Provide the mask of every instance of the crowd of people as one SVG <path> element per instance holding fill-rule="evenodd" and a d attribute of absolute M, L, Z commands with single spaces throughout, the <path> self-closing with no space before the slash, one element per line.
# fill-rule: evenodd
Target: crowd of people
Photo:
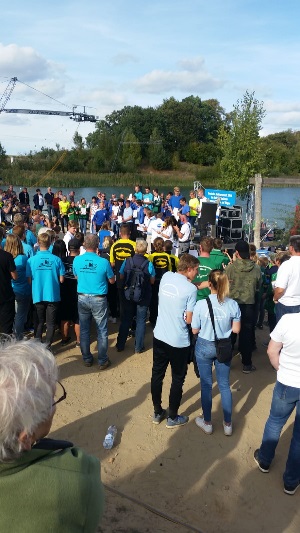
<path fill-rule="evenodd" d="M 77 202 L 74 194 L 52 193 L 50 186 L 44 196 L 37 190 L 33 210 L 29 210 L 30 202 L 26 188 L 20 193 L 23 209 L 15 202 L 13 218 L 0 227 L 0 333 L 12 335 L 19 343 L 28 329 L 32 329 L 40 359 L 47 357 L 54 365 L 51 353 L 56 329 L 60 329 L 62 347 L 73 341 L 70 327 L 74 326 L 76 348 L 80 348 L 84 366 L 91 367 L 95 362 L 91 349 L 91 324 L 94 319 L 97 338 L 97 361 L 99 372 L 108 369 L 112 363 L 108 356 L 108 320 L 119 326 L 115 350 L 124 351 L 128 336 L 134 336 L 135 353 L 142 354 L 145 350 L 145 334 L 147 321 L 153 329 L 153 359 L 151 390 L 154 411 L 152 420 L 157 426 L 166 418 L 166 427 L 171 429 L 185 425 L 189 418 L 179 412 L 185 378 L 189 362 L 193 360 L 200 381 L 202 414 L 195 419 L 196 424 L 207 436 L 213 433 L 212 412 L 212 370 L 214 365 L 223 408 L 223 430 L 226 437 L 233 433 L 230 370 L 233 350 L 237 342 L 243 374 L 252 374 L 256 369 L 252 362 L 252 353 L 256 346 L 255 329 L 262 329 L 266 309 L 271 340 L 267 344 L 270 361 L 277 374 L 271 409 L 260 448 L 255 451 L 254 458 L 260 470 L 265 473 L 269 471 L 282 428 L 295 408 L 296 414 L 293 436 L 284 477 L 284 492 L 294 494 L 300 484 L 300 348 L 297 332 L 300 316 L 300 236 L 291 236 L 289 250 L 273 256 L 257 257 L 255 247 L 242 240 L 236 242 L 233 253 L 224 252 L 221 239 L 208 237 L 201 223 L 201 201 L 205 201 L 204 190 L 192 191 L 189 205 L 176 186 L 164 199 L 155 188 L 152 194 L 147 186 L 143 194 L 138 184 L 127 198 L 112 196 L 109 201 L 101 191 L 87 203 L 84 198 Z M 48 420 L 47 431 L 29 432 L 22 418 L 20 427 L 23 431 L 17 438 L 12 456 L 0 441 L 0 463 L 10 457 L 17 458 L 48 433 L 53 416 L 47 411 L 37 425 Z M 162 406 L 162 386 L 168 364 L 173 372 L 167 409 Z M 197 219 L 200 232 L 200 243 L 191 249 L 193 237 L 192 228 Z M 29 353 L 33 344 L 22 341 L 19 352 Z M 11 186 L 1 200 L 13 202 L 13 190 Z M 43 374 L 47 370 L 30 355 L 32 362 Z M 0 365 L 9 354 L 9 348 L 0 352 Z M 55 384 L 51 383 L 49 395 L 55 394 Z M 55 197 L 62 197 L 56 208 Z M 43 215 L 44 201 L 48 214 Z"/>

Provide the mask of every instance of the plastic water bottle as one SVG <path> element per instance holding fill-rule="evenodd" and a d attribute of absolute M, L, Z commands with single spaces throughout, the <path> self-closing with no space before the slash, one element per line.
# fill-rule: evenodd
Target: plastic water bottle
<path fill-rule="evenodd" d="M 117 427 L 114 425 L 108 427 L 107 433 L 103 442 L 103 447 L 106 449 L 111 449 L 113 446 L 115 437 L 117 433 Z"/>

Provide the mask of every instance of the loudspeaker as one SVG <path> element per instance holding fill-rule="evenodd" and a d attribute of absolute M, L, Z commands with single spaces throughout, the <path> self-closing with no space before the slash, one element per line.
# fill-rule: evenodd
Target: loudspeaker
<path fill-rule="evenodd" d="M 216 213 L 218 205 L 217 203 L 208 202 L 204 202 L 202 203 L 201 212 L 201 224 L 208 224 L 215 225 L 216 223 Z"/>
<path fill-rule="evenodd" d="M 221 210 L 220 215 L 227 218 L 241 218 L 242 216 L 242 207 L 240 206 L 234 206 L 229 208 L 225 207 L 222 207 Z"/>
<path fill-rule="evenodd" d="M 243 225 L 243 222 L 241 218 L 233 218 L 219 217 L 218 224 L 223 227 L 225 228 L 234 229 L 242 229 Z"/>

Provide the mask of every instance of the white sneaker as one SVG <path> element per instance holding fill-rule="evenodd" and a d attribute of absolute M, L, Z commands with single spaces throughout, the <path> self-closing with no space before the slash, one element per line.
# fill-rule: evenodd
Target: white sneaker
<path fill-rule="evenodd" d="M 212 434 L 213 428 L 212 429 L 212 424 L 206 424 L 203 417 L 196 417 L 195 421 L 196 425 L 200 428 L 207 434 Z"/>
<path fill-rule="evenodd" d="M 232 434 L 232 424 L 229 425 L 231 426 L 226 425 L 223 421 L 224 434 L 227 436 L 231 436 Z"/>
<path fill-rule="evenodd" d="M 116 324 L 117 320 L 117 319 L 110 316 L 108 320 L 112 323 L 115 324 Z"/>

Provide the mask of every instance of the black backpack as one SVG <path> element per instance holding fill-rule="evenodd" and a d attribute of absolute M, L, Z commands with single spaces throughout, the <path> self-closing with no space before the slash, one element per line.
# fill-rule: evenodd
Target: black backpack
<path fill-rule="evenodd" d="M 125 284 L 124 291 L 125 298 L 129 301 L 140 303 L 143 299 L 145 291 L 145 282 L 146 282 L 144 269 L 148 263 L 148 259 L 145 259 L 140 266 L 136 266 L 131 256 L 127 260 L 129 265 L 129 269 L 127 272 L 127 279 Z"/>

